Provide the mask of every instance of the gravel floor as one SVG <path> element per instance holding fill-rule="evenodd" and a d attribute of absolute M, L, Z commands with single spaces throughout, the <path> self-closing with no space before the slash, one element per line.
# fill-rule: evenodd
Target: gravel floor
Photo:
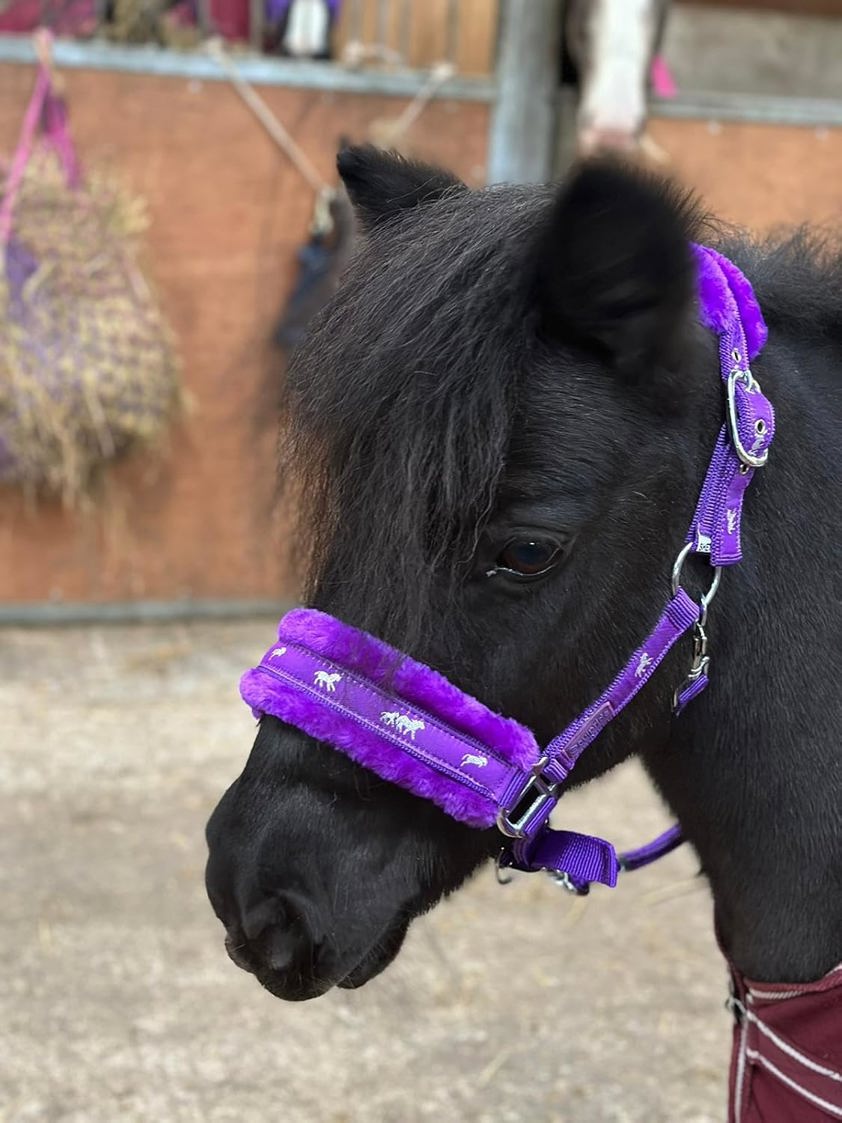
<path fill-rule="evenodd" d="M 453 900 L 417 924 L 396 965 L 360 992 L 337 992 L 303 1006 L 279 1003 L 228 961 L 202 886 L 204 820 L 224 785 L 236 775 L 251 743 L 252 722 L 236 691 L 237 674 L 265 648 L 271 621 L 121 628 L 0 631 L 0 866 L 4 922 L 0 934 L 0 1121 L 243 1121 L 411 1123 L 416 1120 L 704 1123 L 723 1120 L 729 1032 L 723 968 L 713 944 L 708 896 L 688 853 L 680 853 L 608 890 L 577 902 L 537 875 L 500 889 L 489 869 Z M 565 821 L 634 845 L 661 828 L 667 819 L 635 765 L 565 802 Z"/>

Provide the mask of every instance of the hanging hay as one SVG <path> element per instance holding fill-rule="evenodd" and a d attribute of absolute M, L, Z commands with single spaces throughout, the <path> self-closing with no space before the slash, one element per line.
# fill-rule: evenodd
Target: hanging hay
<path fill-rule="evenodd" d="M 107 10 L 107 18 L 100 27 L 100 33 L 111 42 L 135 44 L 155 43 L 177 49 L 187 49 L 198 46 L 203 36 L 194 19 L 193 5 L 183 0 L 175 3 L 171 0 L 111 0 Z"/>
<path fill-rule="evenodd" d="M 49 152 L 34 152 L 17 187 L 10 237 L 5 248 L 5 269 L 0 271 L 0 480 L 17 483 L 32 492 L 59 494 L 71 502 L 85 493 L 96 467 L 138 443 L 156 439 L 180 405 L 179 368 L 171 335 L 135 261 L 136 242 L 145 225 L 144 207 L 105 175 L 91 173 L 78 189 L 67 186 L 67 172 Z"/>

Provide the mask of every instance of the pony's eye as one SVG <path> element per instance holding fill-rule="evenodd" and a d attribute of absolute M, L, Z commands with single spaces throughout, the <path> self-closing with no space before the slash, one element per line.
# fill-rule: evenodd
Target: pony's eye
<path fill-rule="evenodd" d="M 496 568 L 523 577 L 536 577 L 545 574 L 561 559 L 562 547 L 555 541 L 539 539 L 512 540 L 499 555 L 496 560 Z"/>

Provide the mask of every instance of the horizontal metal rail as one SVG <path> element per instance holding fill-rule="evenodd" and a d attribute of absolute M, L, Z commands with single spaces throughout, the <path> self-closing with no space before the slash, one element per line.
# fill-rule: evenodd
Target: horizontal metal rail
<path fill-rule="evenodd" d="M 842 127 L 842 99 L 784 96 L 750 93 L 724 93 L 700 91 L 687 91 L 670 100 L 654 101 L 649 109 L 652 117 L 710 120 L 762 124 L 814 127 Z"/>
<path fill-rule="evenodd" d="M 651 115 L 656 117 L 812 127 L 842 127 L 842 99 L 683 90 L 675 99 L 652 102 Z M 376 94 L 406 98 L 414 96 L 428 82 L 429 74 L 423 70 L 380 71 L 348 68 L 336 63 L 239 55 L 235 56 L 240 73 L 252 84 L 363 94 Z M 228 80 L 213 59 L 199 51 L 189 52 L 151 46 L 119 46 L 99 41 L 58 40 L 54 52 L 57 65 L 69 69 L 92 69 L 198 80 L 221 81 Z M 457 75 L 444 82 L 435 92 L 433 97 L 492 103 L 496 85 L 491 77 L 461 77 Z M 29 36 L 0 35 L 0 63 L 34 63 L 35 57 Z"/>
<path fill-rule="evenodd" d="M 429 72 L 425 70 L 379 71 L 349 68 L 337 63 L 236 54 L 232 56 L 242 77 L 252 84 L 353 93 L 413 97 L 429 80 Z M 56 64 L 64 69 L 91 69 L 207 81 L 228 81 L 227 76 L 210 56 L 199 50 L 187 52 L 153 46 L 119 46 L 99 41 L 56 40 L 53 53 Z M 438 98 L 477 101 L 491 101 L 495 86 L 490 78 L 466 78 L 456 75 L 442 83 L 434 95 Z M 0 63 L 34 63 L 35 57 L 29 37 L 0 35 Z"/>

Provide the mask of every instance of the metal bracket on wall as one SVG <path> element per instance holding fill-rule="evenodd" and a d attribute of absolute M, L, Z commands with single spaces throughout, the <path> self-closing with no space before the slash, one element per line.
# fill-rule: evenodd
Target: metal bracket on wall
<path fill-rule="evenodd" d="M 650 116 L 660 117 L 819 127 L 842 127 L 842 98 L 827 98 L 682 90 L 675 99 L 651 104 Z M 361 94 L 379 94 L 404 98 L 416 95 L 429 80 L 428 70 L 370 72 L 346 68 L 332 63 L 244 56 L 238 60 L 238 68 L 253 84 Z M 148 46 L 120 47 L 104 43 L 60 40 L 54 44 L 54 59 L 61 68 L 113 71 L 216 82 L 227 80 L 212 59 L 198 52 L 192 54 Z M 435 97 L 489 103 L 495 100 L 496 83 L 493 78 L 470 78 L 454 75 L 435 92 Z M 29 37 L 0 35 L 0 63 L 34 64 L 36 60 Z"/>

